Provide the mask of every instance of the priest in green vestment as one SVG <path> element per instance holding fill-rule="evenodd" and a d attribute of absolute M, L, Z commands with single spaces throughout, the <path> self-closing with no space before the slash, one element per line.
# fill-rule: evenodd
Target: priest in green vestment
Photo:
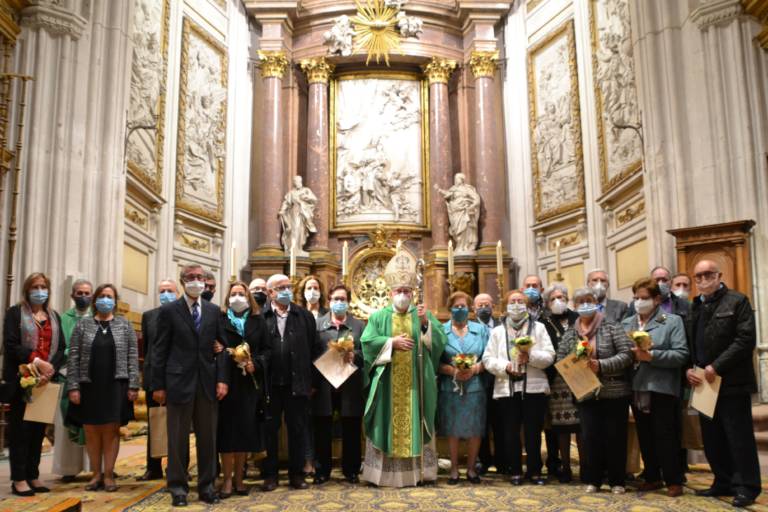
<path fill-rule="evenodd" d="M 369 386 L 364 415 L 366 450 L 362 479 L 379 486 L 401 487 L 433 482 L 437 479 L 437 459 L 434 440 L 437 393 L 436 375 L 440 357 L 447 341 L 440 322 L 422 305 L 412 305 L 416 284 L 416 262 L 407 251 L 399 250 L 385 269 L 385 279 L 390 287 L 392 304 L 372 314 L 361 338 L 365 367 L 365 379 Z"/>

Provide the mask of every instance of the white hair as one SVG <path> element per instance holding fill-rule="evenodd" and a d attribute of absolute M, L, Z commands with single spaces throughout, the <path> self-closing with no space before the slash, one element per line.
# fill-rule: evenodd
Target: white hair
<path fill-rule="evenodd" d="M 562 293 L 565 300 L 567 301 L 569 296 L 568 290 L 567 286 L 560 283 L 554 283 L 548 286 L 542 295 L 543 302 L 548 303 L 551 295 L 554 291 L 558 290 Z"/>
<path fill-rule="evenodd" d="M 267 281 L 267 288 L 269 289 L 273 289 L 275 283 L 279 281 L 289 280 L 289 277 L 283 274 L 272 274 Z"/>
<path fill-rule="evenodd" d="M 600 272 L 606 275 L 606 277 L 610 282 L 610 278 L 608 276 L 608 272 L 605 270 L 601 268 L 596 268 L 591 270 L 587 273 L 586 282 L 587 287 L 591 278 L 591 275 L 595 273 Z"/>

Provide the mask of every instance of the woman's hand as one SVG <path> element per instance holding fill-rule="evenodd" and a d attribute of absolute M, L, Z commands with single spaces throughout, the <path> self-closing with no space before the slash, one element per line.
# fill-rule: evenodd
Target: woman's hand
<path fill-rule="evenodd" d="M 643 362 L 650 362 L 652 359 L 652 355 L 650 351 L 641 349 L 636 347 L 631 349 L 633 353 L 636 360 Z"/>
<path fill-rule="evenodd" d="M 463 369 L 461 370 L 457 370 L 457 371 L 454 377 L 457 382 L 464 382 L 470 379 L 474 375 L 472 369 Z"/>
<path fill-rule="evenodd" d="M 695 387 L 702 384 L 702 381 L 693 369 L 688 369 L 686 373 L 686 376 L 689 383 L 692 387 Z"/>
<path fill-rule="evenodd" d="M 349 364 L 353 363 L 354 359 L 354 353 L 353 351 L 349 351 L 344 354 L 344 363 Z"/>
<path fill-rule="evenodd" d="M 136 400 L 138 396 L 138 392 L 137 390 L 129 389 L 127 393 L 127 396 L 128 400 L 132 402 Z"/>
<path fill-rule="evenodd" d="M 54 375 L 55 371 L 53 366 L 48 362 L 36 357 L 33 363 L 41 375 L 49 379 Z"/>
<path fill-rule="evenodd" d="M 595 359 L 590 359 L 588 365 L 591 370 L 597 375 L 598 375 L 600 371 L 600 367 L 599 360 Z"/>
<path fill-rule="evenodd" d="M 220 341 L 215 341 L 213 346 L 213 350 L 215 354 L 219 354 L 220 353 L 224 350 L 224 345 L 219 342 Z"/>
<path fill-rule="evenodd" d="M 523 365 L 527 364 L 529 361 L 529 356 L 528 352 L 520 351 L 518 351 L 517 360 L 518 364 Z"/>
<path fill-rule="evenodd" d="M 514 374 L 515 372 L 515 368 L 512 362 L 509 362 L 506 367 L 505 369 L 508 374 Z"/>
<path fill-rule="evenodd" d="M 246 372 L 250 374 L 253 374 L 255 371 L 255 366 L 252 361 L 249 360 L 246 364 L 245 367 Z"/>
<path fill-rule="evenodd" d="M 77 405 L 81 404 L 80 403 L 80 394 L 79 390 L 70 390 L 68 394 L 69 399 L 70 403 Z"/>

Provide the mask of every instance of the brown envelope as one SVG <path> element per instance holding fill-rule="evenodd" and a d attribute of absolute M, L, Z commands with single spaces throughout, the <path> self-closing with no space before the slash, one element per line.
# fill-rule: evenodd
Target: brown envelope
<path fill-rule="evenodd" d="M 601 388 L 601 383 L 597 377 L 588 366 L 588 358 L 578 358 L 575 354 L 571 354 L 554 365 L 574 395 L 578 402 Z"/>
<path fill-rule="evenodd" d="M 150 451 L 150 457 L 155 458 L 167 457 L 167 409 L 164 405 L 160 407 L 153 407 L 149 408 Z"/>
<path fill-rule="evenodd" d="M 57 409 L 60 406 L 61 384 L 48 382 L 48 384 L 38 387 L 32 388 L 32 401 L 26 404 L 24 417 L 24 421 L 37 422 L 49 424 L 53 424 Z"/>

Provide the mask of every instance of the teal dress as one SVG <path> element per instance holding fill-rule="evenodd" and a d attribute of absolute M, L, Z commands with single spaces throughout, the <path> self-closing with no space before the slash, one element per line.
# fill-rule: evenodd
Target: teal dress
<path fill-rule="evenodd" d="M 483 378 L 482 374 L 473 376 L 470 380 L 464 382 L 458 387 L 451 376 L 441 374 L 439 378 L 438 413 L 438 435 L 463 438 L 480 437 L 485 434 L 486 424 L 487 396 L 486 389 L 487 381 Z M 468 332 L 462 339 L 453 332 L 450 321 L 443 324 L 445 334 L 448 340 L 440 362 L 451 365 L 453 357 L 459 354 L 474 354 L 480 363 L 489 338 L 489 331 L 487 327 L 477 322 L 468 322 Z"/>

